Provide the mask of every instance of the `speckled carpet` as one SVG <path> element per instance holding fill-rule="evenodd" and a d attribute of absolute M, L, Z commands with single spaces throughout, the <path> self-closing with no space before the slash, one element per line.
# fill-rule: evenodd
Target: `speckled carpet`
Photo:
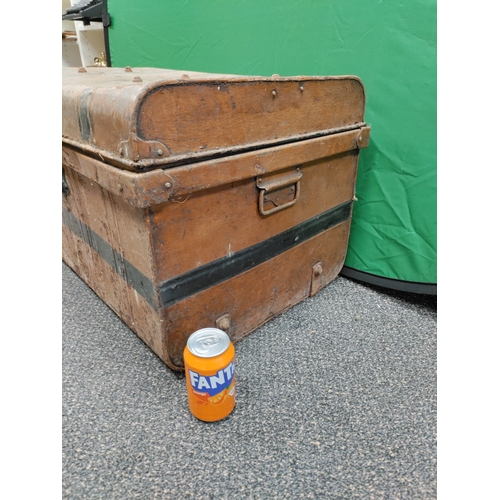
<path fill-rule="evenodd" d="M 436 499 L 436 408 L 437 404 L 436 363 L 437 297 L 392 292 L 339 277 L 326 288 L 236 343 L 237 406 L 228 419 L 210 424 L 199 422 L 188 411 L 184 376 L 172 371 L 63 263 L 63 388 L 62 497 L 66 499 L 301 499 Z"/>

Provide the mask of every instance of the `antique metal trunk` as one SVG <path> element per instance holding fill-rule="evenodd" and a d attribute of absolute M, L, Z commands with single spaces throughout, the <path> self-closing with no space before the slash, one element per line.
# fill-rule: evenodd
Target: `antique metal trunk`
<path fill-rule="evenodd" d="M 370 129 L 364 122 L 365 97 L 362 83 L 357 77 L 247 77 L 144 68 L 63 68 L 63 99 L 62 144 L 63 162 L 63 259 L 170 368 L 182 369 L 182 351 L 190 334 L 201 327 L 216 326 L 226 331 L 234 342 L 331 282 L 342 268 L 347 248 L 359 151 L 368 145 Z"/>

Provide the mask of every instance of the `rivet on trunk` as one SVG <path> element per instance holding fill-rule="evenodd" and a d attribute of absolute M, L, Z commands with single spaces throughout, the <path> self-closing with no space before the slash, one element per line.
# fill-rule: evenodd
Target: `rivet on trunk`
<path fill-rule="evenodd" d="M 231 325 L 230 315 L 229 314 L 225 314 L 216 319 L 216 327 L 222 330 L 227 332 L 229 329 Z"/>

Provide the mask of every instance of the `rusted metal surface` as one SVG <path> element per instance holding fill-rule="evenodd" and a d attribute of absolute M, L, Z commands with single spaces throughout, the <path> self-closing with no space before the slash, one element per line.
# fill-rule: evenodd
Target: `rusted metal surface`
<path fill-rule="evenodd" d="M 167 201 L 173 198 L 182 198 L 194 192 L 213 188 L 227 184 L 229 178 L 234 182 L 269 174 L 291 166 L 306 163 L 322 158 L 334 156 L 340 153 L 358 150 L 358 136 L 363 135 L 363 148 L 368 146 L 370 131 L 370 126 L 355 130 L 250 152 L 235 156 L 169 168 L 168 170 L 158 169 L 142 173 L 123 171 L 106 163 L 104 157 L 96 157 L 88 156 L 77 150 L 63 145 L 63 163 L 91 180 L 100 184 L 114 194 L 124 197 L 127 201 L 135 206 L 143 208 Z"/>
<path fill-rule="evenodd" d="M 250 78 L 142 68 L 89 68 L 85 75 L 73 70 L 63 81 L 63 258 L 96 292 L 171 368 L 182 369 L 182 351 L 190 332 L 212 325 L 224 330 L 235 341 L 331 282 L 341 270 L 347 247 L 359 150 L 368 146 L 370 130 L 363 121 L 364 92 L 358 78 L 345 77 Z"/>
<path fill-rule="evenodd" d="M 226 332 L 226 333 L 230 331 L 231 325 L 231 318 L 230 314 L 226 313 L 216 319 L 215 324 L 216 328 L 217 328 Z"/>
<path fill-rule="evenodd" d="M 323 273 L 323 267 L 321 262 L 317 262 L 312 268 L 311 288 L 310 293 L 311 296 L 315 295 L 320 289 L 321 287 L 321 279 L 320 279 Z"/>
<path fill-rule="evenodd" d="M 325 270 L 317 284 L 318 290 L 332 281 L 340 271 L 345 255 L 350 223 L 346 221 L 256 267 L 245 273 L 225 281 L 173 305 L 163 313 L 167 331 L 177 333 L 166 335 L 163 356 L 174 366 L 182 362 L 181 353 L 189 334 L 197 324 L 215 326 L 216 319 L 223 314 L 231 315 L 231 324 L 227 332 L 235 343 L 268 321 L 310 296 L 311 280 L 311 269 L 320 257 Z"/>
<path fill-rule="evenodd" d="M 264 179 L 260 175 L 256 180 L 256 184 L 259 189 L 259 213 L 266 216 L 293 206 L 299 198 L 300 194 L 300 180 L 303 175 L 298 166 L 296 168 L 278 177 Z"/>
<path fill-rule="evenodd" d="M 295 205 L 268 216 L 262 216 L 259 212 L 259 191 L 254 178 L 244 180 L 209 189 L 193 192 L 185 196 L 173 198 L 170 203 L 152 206 L 150 212 L 151 225 L 155 228 L 152 241 L 159 280 L 166 280 L 200 266 L 263 242 L 276 235 L 292 228 L 303 221 L 312 219 L 328 210 L 352 199 L 357 162 L 357 152 L 350 152 L 339 155 L 301 164 L 301 193 Z M 168 247 L 170 259 L 161 258 L 165 248 Z M 206 241 L 211 241 L 208 249 Z"/>
<path fill-rule="evenodd" d="M 357 77 L 321 77 L 269 78 L 189 73 L 185 79 L 182 72 L 141 68 L 134 69 L 132 75 L 119 68 L 88 68 L 86 75 L 78 74 L 74 68 L 63 68 L 63 142 L 94 154 L 99 154 L 125 168 L 136 170 L 156 167 L 265 147 L 280 141 L 296 141 L 364 126 L 364 88 Z"/>
<path fill-rule="evenodd" d="M 155 285 L 154 264 L 147 215 L 144 210 L 138 209 L 108 191 L 98 184 L 85 178 L 70 168 L 65 168 L 67 181 L 69 188 L 69 195 L 63 198 L 63 259 L 155 352 L 161 352 L 161 319 Z"/>

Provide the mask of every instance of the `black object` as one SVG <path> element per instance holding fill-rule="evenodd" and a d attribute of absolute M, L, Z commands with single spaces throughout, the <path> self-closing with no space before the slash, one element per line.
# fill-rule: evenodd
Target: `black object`
<path fill-rule="evenodd" d="M 68 14 L 72 13 L 76 13 L 88 8 L 93 5 L 100 3 L 100 0 L 81 0 L 81 1 L 70 7 L 66 10 L 67 15 Z"/>
<path fill-rule="evenodd" d="M 437 295 L 437 284 L 427 283 L 412 282 L 389 278 L 379 276 L 344 266 L 339 273 L 340 275 L 354 280 L 359 282 L 377 286 L 393 290 L 428 295 Z"/>
<path fill-rule="evenodd" d="M 83 21 L 84 25 L 89 25 L 91 21 L 103 22 L 103 13 L 104 3 L 100 0 L 81 0 L 81 1 L 67 9 L 65 14 L 61 17 L 64 20 Z"/>

